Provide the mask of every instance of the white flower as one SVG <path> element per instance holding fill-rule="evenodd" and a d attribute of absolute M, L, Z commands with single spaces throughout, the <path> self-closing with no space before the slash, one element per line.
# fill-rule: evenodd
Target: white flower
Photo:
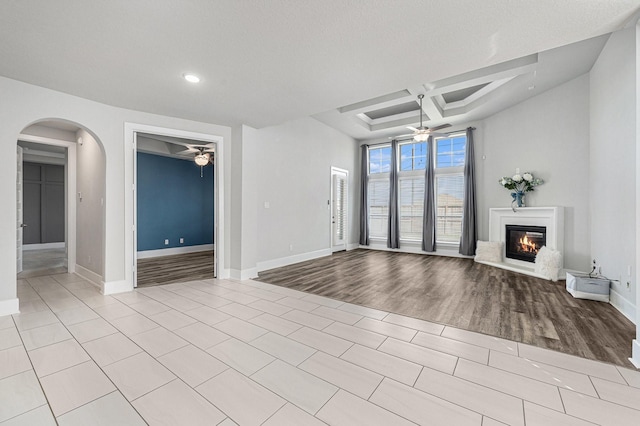
<path fill-rule="evenodd" d="M 500 183 L 504 186 L 505 185 L 507 184 L 507 180 L 503 178 Z"/>
<path fill-rule="evenodd" d="M 534 179 L 533 178 L 532 174 L 528 173 L 524 173 L 523 175 L 523 179 L 528 182 L 530 182 Z"/>
<path fill-rule="evenodd" d="M 516 174 L 512 177 L 513 181 L 520 183 L 518 182 L 521 182 L 523 180 L 522 176 L 518 174 Z"/>

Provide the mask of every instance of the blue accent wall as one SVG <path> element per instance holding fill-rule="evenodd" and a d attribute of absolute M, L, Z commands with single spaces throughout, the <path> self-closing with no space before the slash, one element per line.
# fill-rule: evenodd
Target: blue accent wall
<path fill-rule="evenodd" d="M 203 168 L 204 175 L 200 178 L 200 168 L 194 162 L 138 152 L 137 157 L 137 250 L 141 251 L 198 245 L 213 243 L 214 217 L 214 194 L 213 164 Z M 179 238 L 184 238 L 184 244 L 179 243 Z M 169 239 L 169 245 L 164 244 L 164 239 Z"/>

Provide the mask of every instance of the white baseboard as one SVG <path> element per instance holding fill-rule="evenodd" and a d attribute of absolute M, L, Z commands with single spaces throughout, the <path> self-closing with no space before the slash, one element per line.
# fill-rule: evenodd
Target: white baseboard
<path fill-rule="evenodd" d="M 215 250 L 215 244 L 206 244 L 204 245 L 186 246 L 154 250 L 140 251 L 137 252 L 137 259 L 141 259 L 148 258 L 165 256 L 181 254 Z"/>
<path fill-rule="evenodd" d="M 216 244 L 202 244 L 198 246 L 173 247 L 166 249 L 150 250 L 140 251 L 135 254 L 138 259 L 146 259 L 151 257 L 170 256 L 176 254 L 195 253 L 201 251 L 208 251 L 215 250 Z"/>
<path fill-rule="evenodd" d="M 235 269 L 230 269 L 230 276 L 229 276 L 231 279 L 243 281 L 244 280 L 248 280 L 252 278 L 257 278 L 258 274 L 257 268 L 252 268 L 248 269 L 241 270 Z"/>
<path fill-rule="evenodd" d="M 321 249 L 323 250 L 312 251 L 314 252 L 303 253 L 291 256 L 260 262 L 257 263 L 256 268 L 256 273 L 262 271 L 276 268 L 292 264 L 314 259 L 326 256 L 330 256 L 332 254 L 331 249 Z"/>
<path fill-rule="evenodd" d="M 633 323 L 636 324 L 636 306 L 634 305 L 617 292 L 611 288 L 610 293 L 610 304 L 612 305 Z"/>
<path fill-rule="evenodd" d="M 52 249 L 65 248 L 65 242 L 55 242 L 57 243 L 53 243 L 31 244 L 24 244 L 22 247 L 23 251 L 35 250 L 48 249 Z"/>
<path fill-rule="evenodd" d="M 103 285 L 102 276 L 101 276 L 94 272 L 89 270 L 81 265 L 75 264 L 75 273 L 81 277 L 95 285 L 101 289 L 102 289 Z"/>
<path fill-rule="evenodd" d="M 0 317 L 19 313 L 19 301 L 18 297 L 13 299 L 3 300 L 0 301 Z"/>
<path fill-rule="evenodd" d="M 430 255 L 465 258 L 474 258 L 471 256 L 461 255 L 458 251 L 458 245 L 445 246 L 442 243 L 435 252 L 428 252 L 422 251 L 421 243 L 401 243 L 401 248 L 397 249 L 391 249 L 387 247 L 385 242 L 372 241 L 369 246 L 359 245 L 359 248 L 386 251 L 415 254 Z"/>
<path fill-rule="evenodd" d="M 629 359 L 632 364 L 638 369 L 640 369 L 640 342 L 637 338 L 632 341 L 632 357 L 630 358 Z"/>
<path fill-rule="evenodd" d="M 360 248 L 360 247 L 359 243 L 351 243 L 347 245 L 347 251 L 355 249 Z"/>
<path fill-rule="evenodd" d="M 133 290 L 131 283 L 124 280 L 116 281 L 104 282 L 102 288 L 102 294 L 107 295 L 115 294 L 119 293 L 128 292 Z"/>
<path fill-rule="evenodd" d="M 226 279 L 230 278 L 231 274 L 230 269 L 220 269 L 216 274 L 216 278 L 219 279 Z"/>

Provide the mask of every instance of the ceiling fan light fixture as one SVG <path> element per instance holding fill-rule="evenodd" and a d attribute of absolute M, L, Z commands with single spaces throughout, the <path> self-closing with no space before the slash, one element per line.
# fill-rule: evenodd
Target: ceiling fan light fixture
<path fill-rule="evenodd" d="M 202 167 L 207 165 L 210 161 L 210 154 L 201 152 L 197 154 L 196 153 L 194 160 L 197 165 Z"/>
<path fill-rule="evenodd" d="M 419 142 L 425 142 L 427 141 L 429 137 L 429 133 L 418 133 L 413 137 L 414 141 Z"/>

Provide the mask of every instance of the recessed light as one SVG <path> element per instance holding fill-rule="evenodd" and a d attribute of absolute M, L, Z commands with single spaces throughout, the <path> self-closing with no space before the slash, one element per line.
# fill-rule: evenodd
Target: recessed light
<path fill-rule="evenodd" d="M 185 80 L 186 80 L 191 83 L 196 83 L 200 82 L 200 78 L 197 76 L 193 74 L 184 74 L 183 76 Z"/>

